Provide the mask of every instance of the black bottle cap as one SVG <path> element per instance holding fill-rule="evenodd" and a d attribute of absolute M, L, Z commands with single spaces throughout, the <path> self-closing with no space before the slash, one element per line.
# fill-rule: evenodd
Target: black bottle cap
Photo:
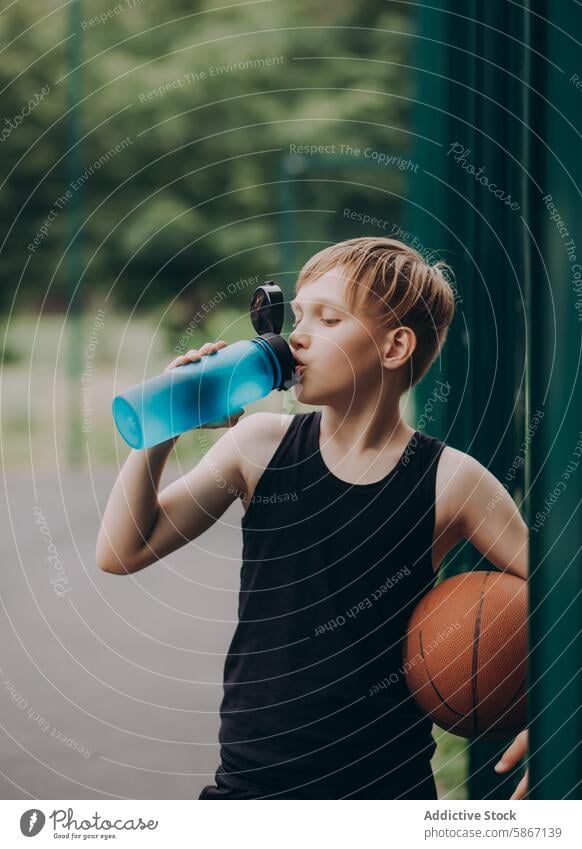
<path fill-rule="evenodd" d="M 268 333 L 280 334 L 284 320 L 284 300 L 281 288 L 272 281 L 268 281 L 255 290 L 251 301 L 250 312 L 251 320 L 256 331 L 261 335 Z"/>
<path fill-rule="evenodd" d="M 294 373 L 297 364 L 290 347 L 280 334 L 284 320 L 284 302 L 283 293 L 280 287 L 272 281 L 268 281 L 255 290 L 251 301 L 250 314 L 251 320 L 255 329 L 275 354 L 281 370 L 281 380 L 276 389 L 281 390 L 290 388 L 296 382 Z"/>

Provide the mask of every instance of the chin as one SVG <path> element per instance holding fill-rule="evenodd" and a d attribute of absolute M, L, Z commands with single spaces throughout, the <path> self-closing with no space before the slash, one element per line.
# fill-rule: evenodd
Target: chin
<path fill-rule="evenodd" d="M 316 404 L 319 402 L 313 399 L 313 392 L 306 391 L 305 385 L 301 383 L 293 386 L 293 390 L 295 397 L 299 402 L 307 404 Z"/>
<path fill-rule="evenodd" d="M 325 390 L 315 387 L 309 387 L 302 383 L 293 386 L 293 391 L 297 400 L 301 403 L 308 405 L 312 405 L 323 406 L 333 404 L 334 400 L 334 396 L 330 396 L 329 389 Z"/>

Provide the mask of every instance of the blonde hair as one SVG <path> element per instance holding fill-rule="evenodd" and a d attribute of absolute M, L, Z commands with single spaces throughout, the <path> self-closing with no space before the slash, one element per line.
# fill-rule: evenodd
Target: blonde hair
<path fill-rule="evenodd" d="M 346 296 L 350 311 L 355 314 L 359 311 L 376 317 L 387 330 L 406 325 L 414 331 L 418 343 L 410 358 L 410 387 L 414 386 L 426 373 L 442 348 L 454 315 L 455 301 L 453 288 L 447 277 L 453 271 L 442 259 L 432 264 L 413 248 L 399 240 L 382 237 L 361 237 L 344 241 L 325 248 L 309 259 L 301 269 L 296 285 L 296 293 L 305 282 L 313 280 L 336 268 L 347 277 Z"/>

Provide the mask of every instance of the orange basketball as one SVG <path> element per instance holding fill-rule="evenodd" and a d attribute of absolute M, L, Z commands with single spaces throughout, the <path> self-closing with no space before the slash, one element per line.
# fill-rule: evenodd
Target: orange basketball
<path fill-rule="evenodd" d="M 484 734 L 494 737 L 508 736 L 523 729 L 526 724 L 527 654 L 527 590 L 525 581 L 507 572 L 485 571 L 471 571 L 444 580 L 425 595 L 415 608 L 409 622 L 403 649 L 403 664 L 407 685 L 417 704 L 440 727 L 457 735 L 471 738 Z"/>

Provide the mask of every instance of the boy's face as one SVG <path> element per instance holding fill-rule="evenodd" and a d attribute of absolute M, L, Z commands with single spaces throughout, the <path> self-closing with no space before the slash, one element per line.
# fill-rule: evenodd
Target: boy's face
<path fill-rule="evenodd" d="M 346 409 L 355 402 L 373 397 L 387 380 L 394 380 L 394 372 L 383 367 L 382 360 L 388 333 L 374 317 L 350 312 L 345 298 L 346 278 L 341 270 L 333 269 L 316 279 L 303 284 L 290 304 L 294 315 L 294 328 L 288 340 L 297 361 L 306 366 L 301 371 L 300 382 L 293 387 L 301 403 L 323 405 L 345 405 Z"/>

